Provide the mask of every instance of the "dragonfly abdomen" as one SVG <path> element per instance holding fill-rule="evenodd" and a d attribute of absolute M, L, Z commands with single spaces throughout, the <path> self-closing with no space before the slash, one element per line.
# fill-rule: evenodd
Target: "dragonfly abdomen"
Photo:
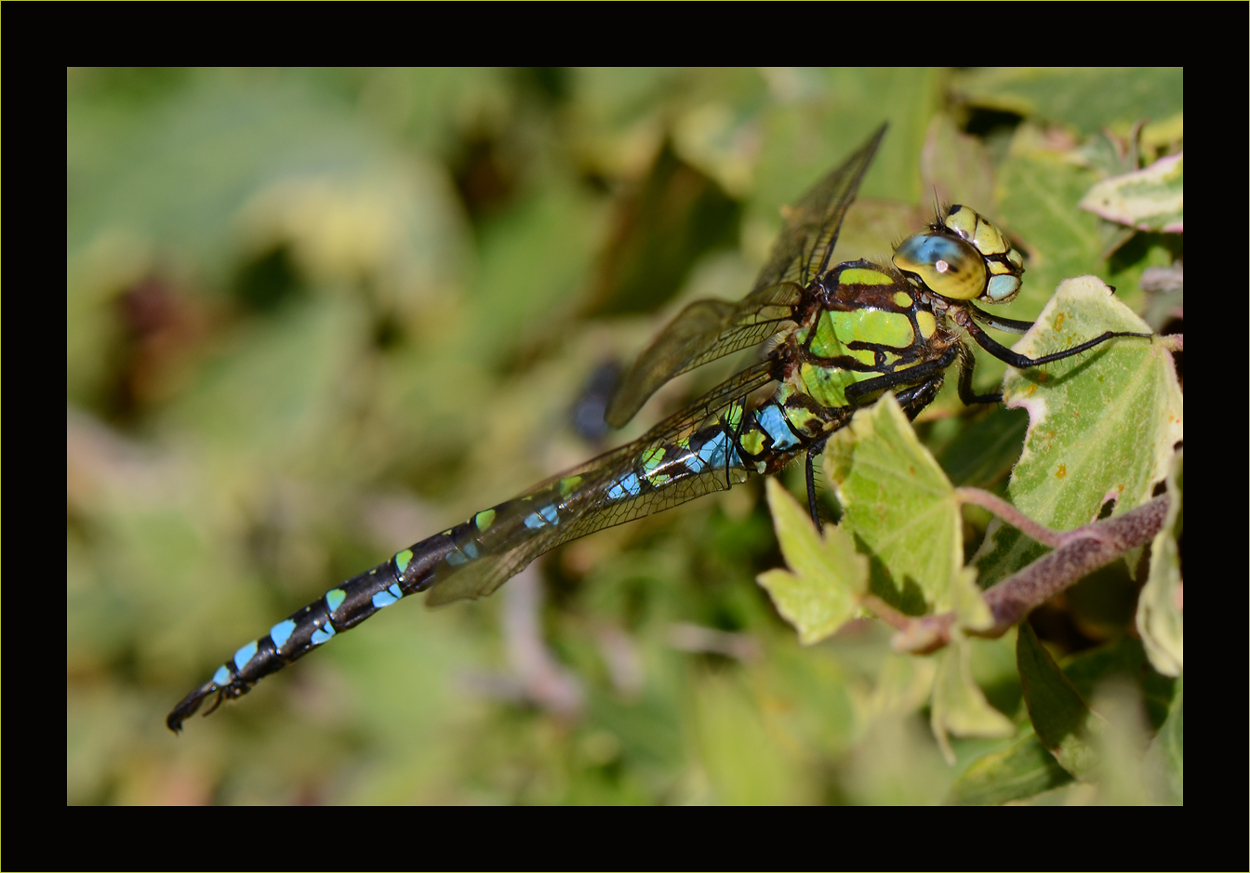
<path fill-rule="evenodd" d="M 387 561 L 336 586 L 297 612 L 271 627 L 268 634 L 241 647 L 230 660 L 221 665 L 210 679 L 187 695 L 167 717 L 167 726 L 177 732 L 183 721 L 195 713 L 206 699 L 215 695 L 218 699 L 207 712 L 212 712 L 223 699 L 236 699 L 249 691 L 256 682 L 326 643 L 338 633 L 349 629 L 405 596 L 430 587 L 437 569 L 455 549 L 451 531 L 445 531 L 412 546 Z"/>
<path fill-rule="evenodd" d="M 567 540 L 677 504 L 709 491 L 727 488 L 736 480 L 728 470 L 744 468 L 729 419 L 715 418 L 686 438 L 666 443 L 636 444 L 615 463 L 553 479 L 519 497 L 475 514 L 467 521 L 406 548 L 387 561 L 332 588 L 316 600 L 274 626 L 264 636 L 241 647 L 208 680 L 185 697 L 168 716 L 167 724 L 174 732 L 211 697 L 217 697 L 209 713 L 224 699 L 237 699 L 266 677 L 410 594 L 430 590 L 430 605 L 487 595 L 537 557 Z M 674 485 L 697 475 L 701 487 L 680 489 Z M 654 498 L 657 491 L 667 491 L 660 503 Z"/>

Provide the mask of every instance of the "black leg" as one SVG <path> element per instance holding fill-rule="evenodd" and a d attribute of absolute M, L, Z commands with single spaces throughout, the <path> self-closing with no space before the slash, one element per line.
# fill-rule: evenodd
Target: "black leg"
<path fill-rule="evenodd" d="M 979 322 L 993 328 L 1007 332 L 1019 334 L 1023 334 L 1033 327 L 1034 322 L 1005 318 L 993 313 L 982 310 L 968 302 L 966 306 L 969 314 Z"/>
<path fill-rule="evenodd" d="M 852 405 L 859 406 L 866 397 L 878 391 L 888 390 L 901 386 L 925 383 L 944 374 L 947 369 L 956 359 L 958 352 L 958 346 L 952 346 L 940 358 L 856 383 L 846 388 L 845 396 Z"/>
<path fill-rule="evenodd" d="M 922 384 L 900 392 L 896 395 L 902 408 L 909 420 L 914 420 L 921 411 L 933 401 L 942 387 L 943 381 L 942 376 L 936 376 Z"/>
<path fill-rule="evenodd" d="M 958 385 L 958 393 L 961 400 L 965 405 L 971 406 L 979 404 L 993 404 L 1003 401 L 1001 392 L 983 395 L 975 394 L 972 387 L 972 382 L 975 366 L 975 357 L 970 349 L 961 342 L 959 347 L 960 373 Z"/>
<path fill-rule="evenodd" d="M 806 454 L 805 466 L 808 501 L 810 514 L 818 533 L 823 535 L 822 523 L 818 509 L 814 471 L 814 455 L 819 452 L 823 452 L 827 439 L 810 446 Z"/>
<path fill-rule="evenodd" d="M 1024 369 L 1071 357 L 1116 337 L 1128 337 L 1151 338 L 1152 334 L 1144 333 L 1107 331 L 1097 337 L 1060 352 L 1045 355 L 1035 359 L 1016 353 L 998 343 L 991 338 L 970 318 L 960 320 L 961 325 L 978 344 L 993 356 L 1018 369 Z"/>

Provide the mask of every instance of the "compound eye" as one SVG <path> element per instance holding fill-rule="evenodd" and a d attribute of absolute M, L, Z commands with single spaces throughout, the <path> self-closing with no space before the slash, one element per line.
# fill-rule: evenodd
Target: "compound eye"
<path fill-rule="evenodd" d="M 897 249 L 892 259 L 894 266 L 903 271 L 915 275 L 934 293 L 951 300 L 972 300 L 981 297 L 986 291 L 988 277 L 984 259 L 976 247 L 964 239 L 928 232 L 909 237 Z"/>

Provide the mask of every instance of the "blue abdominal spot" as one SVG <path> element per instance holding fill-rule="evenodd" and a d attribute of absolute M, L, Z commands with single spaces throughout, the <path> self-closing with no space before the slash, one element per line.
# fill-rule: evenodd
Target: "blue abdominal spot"
<path fill-rule="evenodd" d="M 628 497 L 635 497 L 639 495 L 641 489 L 639 479 L 636 473 L 630 473 L 629 475 L 617 481 L 608 491 L 608 497 L 613 500 L 622 500 Z"/>
<path fill-rule="evenodd" d="M 296 626 L 295 620 L 287 619 L 271 627 L 270 636 L 276 648 L 280 650 L 288 641 Z"/>
<path fill-rule="evenodd" d="M 235 653 L 233 659 L 237 670 L 242 670 L 246 665 L 255 655 L 258 649 L 258 643 L 254 641 L 242 647 Z"/>
<path fill-rule="evenodd" d="M 393 584 L 385 590 L 374 594 L 372 598 L 372 603 L 375 608 L 380 609 L 393 604 L 402 598 L 402 592 L 397 584 Z"/>
<path fill-rule="evenodd" d="M 552 503 L 541 507 L 535 512 L 526 517 L 524 521 L 525 526 L 532 529 L 537 529 L 549 524 L 554 525 L 558 523 L 559 519 L 558 509 Z"/>
<path fill-rule="evenodd" d="M 788 425 L 784 415 L 779 407 L 770 404 L 757 414 L 757 419 L 762 429 L 772 438 L 775 448 L 786 449 L 798 445 L 800 441 L 791 430 Z"/>
<path fill-rule="evenodd" d="M 701 447 L 698 451 L 698 457 L 706 464 L 717 467 L 734 466 L 741 466 L 741 462 L 727 435 L 723 432 L 719 432 Z"/>

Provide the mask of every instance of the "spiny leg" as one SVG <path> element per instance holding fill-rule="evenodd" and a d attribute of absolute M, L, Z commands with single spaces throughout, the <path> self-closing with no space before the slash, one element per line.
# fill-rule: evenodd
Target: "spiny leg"
<path fill-rule="evenodd" d="M 1001 392 L 997 392 L 981 395 L 975 393 L 972 386 L 973 375 L 975 368 L 975 358 L 971 349 L 961 342 L 959 346 L 959 353 L 960 373 L 958 383 L 958 395 L 964 404 L 970 406 L 981 404 L 992 404 L 1001 402 L 1003 398 Z"/>
<path fill-rule="evenodd" d="M 987 312 L 971 304 L 967 304 L 968 313 L 980 323 L 987 326 L 1010 333 L 1023 334 L 1033 327 L 1034 322 L 1006 318 L 991 312 Z"/>
<path fill-rule="evenodd" d="M 1081 353 L 1116 337 L 1133 337 L 1150 339 L 1153 335 L 1148 333 L 1106 331 L 1099 336 L 1062 351 L 1033 358 L 1017 353 L 993 340 L 969 317 L 956 320 L 979 345 L 993 356 L 1018 369 L 1025 369 L 1068 358 Z"/>
<path fill-rule="evenodd" d="M 945 372 L 956 359 L 958 347 L 953 345 L 939 358 L 879 376 L 855 383 L 846 388 L 845 395 L 850 404 L 857 407 L 864 404 L 868 396 L 880 391 L 898 389 L 902 386 L 926 385 L 936 378 L 940 388 L 940 381 Z M 904 392 L 900 390 L 895 392 L 900 398 L 904 397 Z M 900 399 L 900 404 L 906 408 L 907 404 Z M 918 406 L 915 411 L 918 412 L 922 406 Z"/>
<path fill-rule="evenodd" d="M 805 461 L 805 470 L 809 512 L 818 534 L 823 534 L 822 521 L 820 517 L 818 506 L 814 470 L 814 455 L 824 452 L 828 437 L 811 446 L 807 451 Z"/>
<path fill-rule="evenodd" d="M 897 392 L 896 397 L 909 421 L 914 421 L 918 414 L 934 400 L 942 387 L 944 380 L 943 375 L 938 375 L 927 380 L 922 384 Z"/>

